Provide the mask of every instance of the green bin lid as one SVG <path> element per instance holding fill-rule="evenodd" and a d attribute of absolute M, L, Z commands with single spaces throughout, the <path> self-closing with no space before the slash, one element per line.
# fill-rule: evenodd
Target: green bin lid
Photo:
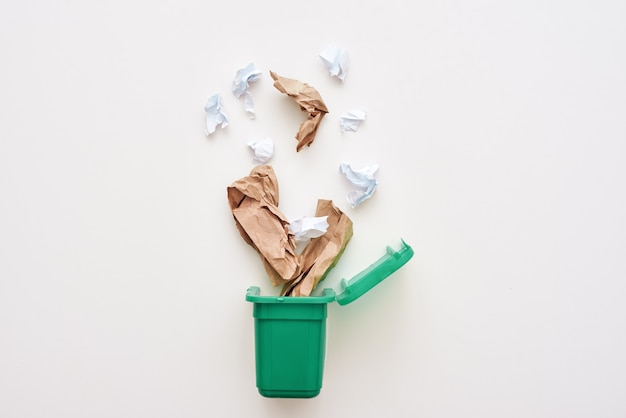
<path fill-rule="evenodd" d="M 341 305 L 345 305 L 357 299 L 371 289 L 405 264 L 413 256 L 414 252 L 412 248 L 402 240 L 402 248 L 397 251 L 388 246 L 386 248 L 386 254 L 350 280 L 342 279 L 341 283 L 343 291 L 336 296 L 336 301 Z"/>

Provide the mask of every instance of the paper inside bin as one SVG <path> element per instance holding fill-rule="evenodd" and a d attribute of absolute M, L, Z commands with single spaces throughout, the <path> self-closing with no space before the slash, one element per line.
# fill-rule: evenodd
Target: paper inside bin
<path fill-rule="evenodd" d="M 315 217 L 327 216 L 328 228 L 322 236 L 313 238 L 300 255 L 296 254 L 296 244 L 294 235 L 289 231 L 289 223 L 278 207 L 278 184 L 273 168 L 269 165 L 260 165 L 253 168 L 249 175 L 234 182 L 227 189 L 229 204 L 238 229 L 245 242 L 252 246 L 261 256 L 265 269 L 274 287 L 283 284 L 281 295 L 290 296 L 309 296 L 317 285 L 336 264 L 352 235 L 352 220 L 329 200 L 319 199 Z"/>

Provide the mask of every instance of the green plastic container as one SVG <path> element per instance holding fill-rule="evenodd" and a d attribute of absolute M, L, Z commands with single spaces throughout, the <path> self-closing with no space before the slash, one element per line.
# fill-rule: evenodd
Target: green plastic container
<path fill-rule="evenodd" d="M 414 254 L 413 249 L 402 240 L 402 248 L 396 252 L 388 246 L 386 254 L 366 269 L 348 281 L 342 279 L 342 292 L 338 295 L 331 289 L 324 289 L 322 296 L 300 297 L 260 296 L 260 289 L 255 286 L 248 288 L 246 300 L 253 303 L 253 315 L 255 322 L 256 383 L 260 394 L 266 397 L 293 398 L 310 398 L 319 395 L 322 386 L 325 355 L 327 304 L 336 300 L 340 305 L 348 304 L 368 291 L 406 263 Z"/>

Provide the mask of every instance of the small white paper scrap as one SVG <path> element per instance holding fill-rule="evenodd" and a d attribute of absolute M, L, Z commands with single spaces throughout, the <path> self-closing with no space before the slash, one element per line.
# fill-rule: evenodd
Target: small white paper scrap
<path fill-rule="evenodd" d="M 252 62 L 249 65 L 242 69 L 238 70 L 232 84 L 232 91 L 236 98 L 240 98 L 243 94 L 244 98 L 244 107 L 250 118 L 254 120 L 255 116 L 254 105 L 251 93 L 249 91 L 249 84 L 258 80 L 261 75 L 261 71 L 256 68 Z"/>
<path fill-rule="evenodd" d="M 204 109 L 206 113 L 206 128 L 205 132 L 207 136 L 215 132 L 217 125 L 221 126 L 222 129 L 229 125 L 228 116 L 224 113 L 224 107 L 222 99 L 220 94 L 215 94 L 209 98 L 205 105 Z"/>
<path fill-rule="evenodd" d="M 255 160 L 261 163 L 266 163 L 272 158 L 274 150 L 274 144 L 272 138 L 266 138 L 261 140 L 250 140 L 247 144 L 254 152 Z"/>
<path fill-rule="evenodd" d="M 343 131 L 349 131 L 356 132 L 358 129 L 361 123 L 365 120 L 366 116 L 366 111 L 362 110 L 355 109 L 350 111 L 344 115 L 340 117 L 340 126 Z"/>
<path fill-rule="evenodd" d="M 289 230 L 295 237 L 296 244 L 300 244 L 308 242 L 311 239 L 320 237 L 325 234 L 329 225 L 327 221 L 328 216 L 316 217 L 308 217 L 306 216 L 302 218 L 290 221 L 288 226 Z"/>
<path fill-rule="evenodd" d="M 319 55 L 328 70 L 330 75 L 338 78 L 343 81 L 346 75 L 349 65 L 349 57 L 347 51 L 343 48 L 335 46 L 329 46 L 320 53 Z"/>
<path fill-rule="evenodd" d="M 353 208 L 356 207 L 364 201 L 370 198 L 375 191 L 379 181 L 374 178 L 374 175 L 378 168 L 378 165 L 367 166 L 359 170 L 354 169 L 347 163 L 344 162 L 340 164 L 340 170 L 352 184 L 360 188 L 362 190 L 353 190 L 347 195 L 347 199 Z"/>

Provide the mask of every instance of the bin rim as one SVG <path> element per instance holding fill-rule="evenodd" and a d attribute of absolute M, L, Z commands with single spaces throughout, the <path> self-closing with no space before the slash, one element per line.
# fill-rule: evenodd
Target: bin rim
<path fill-rule="evenodd" d="M 304 296 L 300 297 L 296 296 L 260 296 L 260 288 L 257 286 L 252 286 L 247 289 L 246 297 L 246 301 L 257 303 L 276 303 L 299 304 L 326 304 L 332 302 L 336 299 L 336 295 L 333 289 L 327 288 L 323 289 L 323 295 L 319 296 Z"/>
<path fill-rule="evenodd" d="M 260 296 L 260 288 L 257 286 L 252 286 L 247 289 L 246 300 L 255 303 L 281 303 L 312 304 L 329 303 L 335 301 L 342 306 L 350 303 L 362 296 L 409 261 L 414 254 L 414 250 L 401 238 L 401 248 L 397 251 L 393 250 L 390 246 L 386 246 L 386 254 L 380 258 L 375 262 L 349 280 L 343 279 L 341 281 L 342 292 L 337 295 L 333 289 L 325 288 L 321 296 Z"/>

